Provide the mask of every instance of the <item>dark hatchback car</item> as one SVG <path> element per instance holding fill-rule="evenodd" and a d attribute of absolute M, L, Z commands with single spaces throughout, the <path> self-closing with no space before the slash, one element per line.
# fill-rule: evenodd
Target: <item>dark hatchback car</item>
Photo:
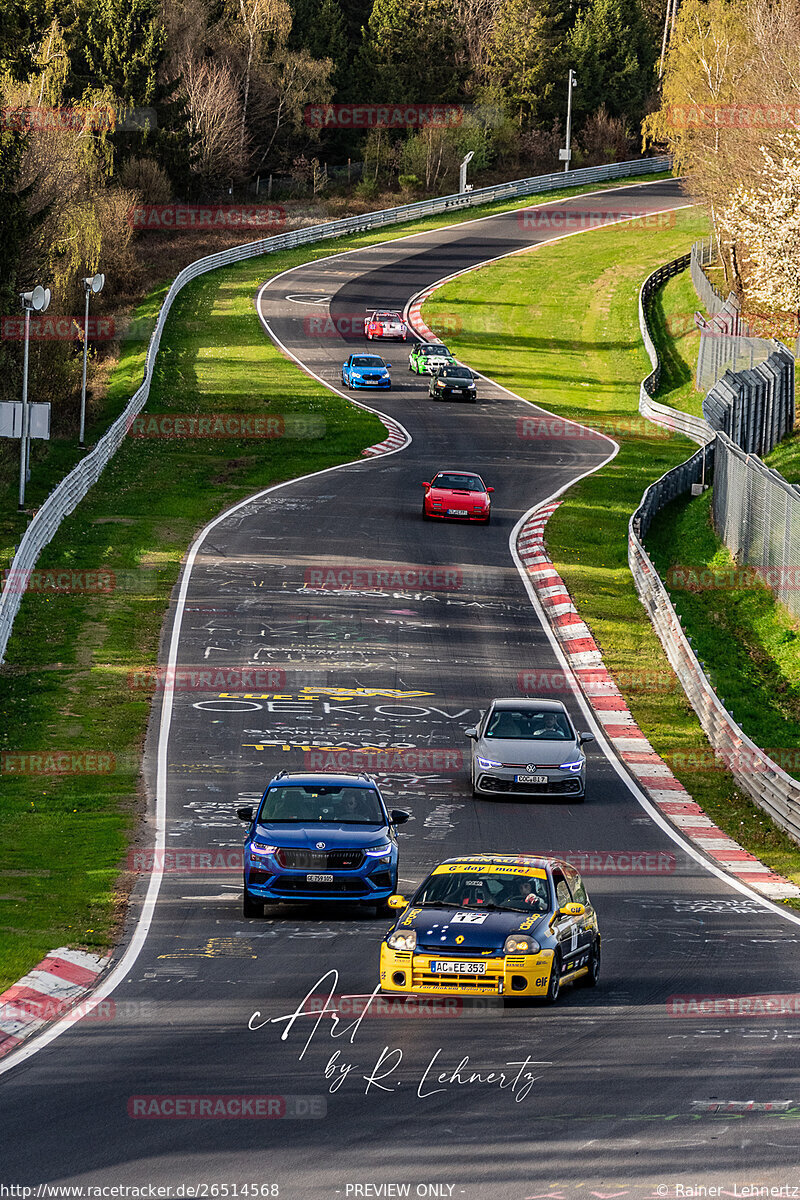
<path fill-rule="evenodd" d="M 366 904 L 388 912 L 387 899 L 397 891 L 398 853 L 397 827 L 410 819 L 407 811 L 395 809 L 388 811 L 377 784 L 369 775 L 295 774 L 281 772 L 270 781 L 257 808 L 250 806 L 237 809 L 239 818 L 250 823 L 244 849 L 243 913 L 247 918 L 263 915 L 264 903 L 311 902 Z"/>
<path fill-rule="evenodd" d="M 435 399 L 465 399 L 473 403 L 477 401 L 476 385 L 474 381 L 477 377 L 469 368 L 457 364 L 441 367 L 431 377 L 429 385 L 429 396 Z"/>

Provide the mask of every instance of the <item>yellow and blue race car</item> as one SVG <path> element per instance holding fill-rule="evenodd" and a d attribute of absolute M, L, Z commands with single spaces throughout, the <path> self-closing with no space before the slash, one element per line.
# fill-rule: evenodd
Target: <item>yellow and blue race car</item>
<path fill-rule="evenodd" d="M 410 901 L 399 895 L 390 897 L 388 907 L 403 910 L 380 947 L 380 984 L 382 992 L 539 998 L 548 1003 L 557 1001 L 562 984 L 575 983 L 590 987 L 597 985 L 600 967 L 601 938 L 594 909 L 578 872 L 562 859 L 530 855 L 490 854 L 449 859 L 434 868 Z"/>

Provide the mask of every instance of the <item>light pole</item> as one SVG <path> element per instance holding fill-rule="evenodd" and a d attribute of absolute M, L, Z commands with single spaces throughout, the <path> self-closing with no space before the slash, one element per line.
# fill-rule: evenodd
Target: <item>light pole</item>
<path fill-rule="evenodd" d="M 577 83 L 576 75 L 573 69 L 569 70 L 568 92 L 566 126 L 566 139 L 565 150 L 561 152 L 564 160 L 564 172 L 568 171 L 570 167 L 571 151 L 571 132 L 572 110 L 572 93 Z"/>
<path fill-rule="evenodd" d="M 85 431 L 86 390 L 87 372 L 88 336 L 89 302 L 91 294 L 99 294 L 104 286 L 105 278 L 104 274 L 97 274 L 91 277 L 84 277 L 83 282 L 85 298 L 84 343 L 83 354 L 82 385 L 80 421 L 79 448 L 85 449 L 84 435 Z"/>
<path fill-rule="evenodd" d="M 21 439 L 19 497 L 19 512 L 24 511 L 26 481 L 29 475 L 28 443 L 29 439 L 30 419 L 28 401 L 28 376 L 30 315 L 32 311 L 43 312 L 48 308 L 52 294 L 49 288 L 45 289 L 38 285 L 33 290 L 20 294 L 25 316 L 22 404 L 23 406 Z"/>

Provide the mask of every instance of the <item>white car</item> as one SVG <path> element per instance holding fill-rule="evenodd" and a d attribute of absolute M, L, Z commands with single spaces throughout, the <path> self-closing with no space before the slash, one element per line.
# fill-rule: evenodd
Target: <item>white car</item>
<path fill-rule="evenodd" d="M 367 339 L 382 338 L 406 340 L 407 332 L 407 326 L 399 312 L 386 310 L 372 310 L 365 319 L 364 331 Z"/>
<path fill-rule="evenodd" d="M 566 801 L 582 802 L 585 794 L 586 759 L 582 746 L 595 740 L 591 733 L 576 731 L 563 702 L 544 699 L 502 698 L 494 700 L 477 725 L 464 731 L 472 741 L 471 781 L 474 796 L 510 794 L 546 797 L 562 797 Z"/>

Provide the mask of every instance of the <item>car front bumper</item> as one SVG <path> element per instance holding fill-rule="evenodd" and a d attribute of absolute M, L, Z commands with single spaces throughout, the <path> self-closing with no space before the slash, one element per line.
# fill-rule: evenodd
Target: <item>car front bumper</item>
<path fill-rule="evenodd" d="M 503 996 L 533 997 L 547 995 L 553 960 L 552 949 L 529 955 L 463 956 L 456 961 L 483 964 L 486 973 L 478 975 L 432 973 L 429 967 L 432 961 L 442 962 L 453 958 L 451 954 L 439 954 L 429 951 L 410 952 L 394 951 L 385 942 L 381 944 L 380 965 L 380 986 L 383 991 L 416 994 Z"/>
<path fill-rule="evenodd" d="M 495 768 L 483 769 L 475 765 L 476 791 L 489 795 L 511 794 L 547 797 L 563 796 L 567 798 L 577 798 L 585 795 L 585 771 L 573 773 L 565 770 L 527 772 L 523 769 Z M 515 777 L 520 774 L 547 774 L 547 784 L 518 783 Z"/>
<path fill-rule="evenodd" d="M 366 381 L 360 378 L 351 377 L 351 386 L 355 388 L 376 389 L 389 389 L 392 381 L 388 378 L 376 381 Z"/>
<path fill-rule="evenodd" d="M 262 866 L 252 867 L 245 871 L 244 884 L 246 891 L 253 899 L 267 903 L 308 902 L 319 901 L 349 903 L 381 903 L 397 891 L 396 864 L 382 864 L 367 873 L 362 869 L 351 871 L 331 871 L 326 873 L 333 875 L 333 882 L 310 884 L 307 879 L 309 872 L 304 870 L 266 869 Z"/>
<path fill-rule="evenodd" d="M 480 513 L 470 513 L 466 516 L 457 516 L 442 510 L 438 510 L 426 507 L 426 513 L 428 517 L 438 519 L 460 522 L 468 522 L 485 523 L 490 514 L 490 510 L 486 510 Z"/>

